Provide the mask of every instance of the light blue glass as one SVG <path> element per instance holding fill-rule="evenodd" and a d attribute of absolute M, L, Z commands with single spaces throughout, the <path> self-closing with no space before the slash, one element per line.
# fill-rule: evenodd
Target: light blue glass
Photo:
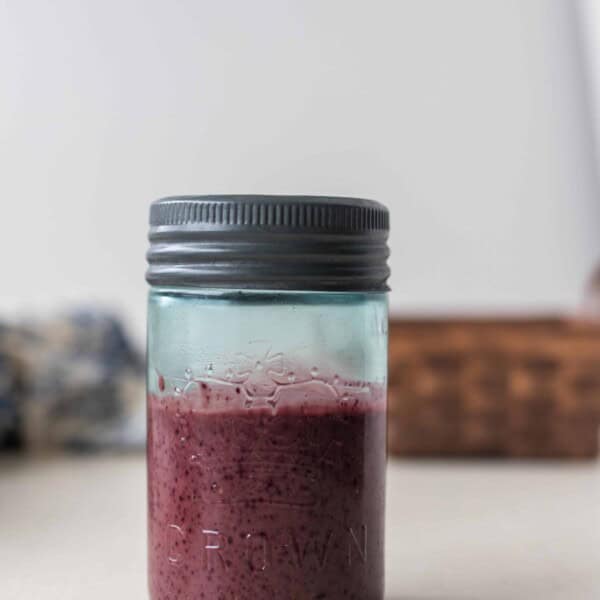
<path fill-rule="evenodd" d="M 248 368 L 250 360 L 253 368 L 269 368 L 269 363 L 279 362 L 278 368 L 285 368 L 288 376 L 297 381 L 309 374 L 330 378 L 337 376 L 385 386 L 387 370 L 387 293 L 247 291 L 153 288 L 149 294 L 148 317 L 148 383 L 150 392 L 158 391 L 158 374 L 174 387 L 185 386 L 190 377 L 227 377 L 229 369 Z"/>
<path fill-rule="evenodd" d="M 148 515 L 149 583 L 151 599 L 178 598 L 310 598 L 384 600 L 384 525 L 386 440 L 385 395 L 387 363 L 387 299 L 385 293 L 206 290 L 152 287 L 148 308 Z"/>

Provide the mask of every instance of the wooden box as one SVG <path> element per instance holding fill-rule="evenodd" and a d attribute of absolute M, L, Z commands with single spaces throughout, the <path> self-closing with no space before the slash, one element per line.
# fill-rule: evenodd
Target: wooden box
<path fill-rule="evenodd" d="M 598 455 L 598 433 L 600 422 L 600 324 L 550 318 L 512 319 L 391 320 L 390 327 L 389 371 L 389 449 L 391 454 L 410 456 L 486 456 L 532 458 L 592 458 Z"/>

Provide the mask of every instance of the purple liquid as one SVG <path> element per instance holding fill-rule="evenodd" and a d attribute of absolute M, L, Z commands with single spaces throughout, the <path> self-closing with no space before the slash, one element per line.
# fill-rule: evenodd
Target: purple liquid
<path fill-rule="evenodd" d="M 372 392 L 368 398 L 350 398 L 342 405 L 319 397 L 314 387 L 301 388 L 275 411 L 270 408 L 239 408 L 239 397 L 221 396 L 218 408 L 207 409 L 212 390 L 205 385 L 200 397 L 192 402 L 181 397 L 149 397 L 148 471 L 149 475 L 149 581 L 152 600 L 381 600 L 383 596 L 383 529 L 385 470 L 385 403 L 382 392 Z"/>

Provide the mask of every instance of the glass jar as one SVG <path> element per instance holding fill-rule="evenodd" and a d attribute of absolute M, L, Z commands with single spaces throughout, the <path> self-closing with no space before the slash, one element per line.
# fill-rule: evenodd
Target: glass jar
<path fill-rule="evenodd" d="M 149 580 L 151 600 L 343 599 L 382 600 L 383 594 L 387 338 L 387 211 L 379 204 L 362 200 L 326 198 L 211 196 L 164 199 L 153 204 L 151 212 L 148 331 L 148 440 Z"/>

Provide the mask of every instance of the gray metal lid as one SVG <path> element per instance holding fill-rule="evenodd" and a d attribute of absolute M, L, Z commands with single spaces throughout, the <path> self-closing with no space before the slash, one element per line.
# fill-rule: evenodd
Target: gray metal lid
<path fill-rule="evenodd" d="M 252 195 L 208 195 L 204 196 L 179 196 L 160 199 L 151 204 L 147 280 L 151 285 L 185 287 L 320 291 L 386 291 L 389 274 L 387 240 L 389 228 L 389 215 L 385 206 L 370 200 L 340 197 Z"/>

